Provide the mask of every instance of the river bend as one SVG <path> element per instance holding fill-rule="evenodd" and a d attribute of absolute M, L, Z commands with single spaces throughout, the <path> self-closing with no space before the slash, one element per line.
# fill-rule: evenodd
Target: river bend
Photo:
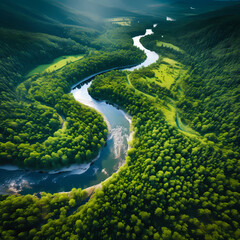
<path fill-rule="evenodd" d="M 83 189 L 99 183 L 103 181 L 117 171 L 119 167 L 124 164 L 128 145 L 130 130 L 131 117 L 122 111 L 111 105 L 94 99 L 89 95 L 87 89 L 92 84 L 88 80 L 94 77 L 90 76 L 80 81 L 81 82 L 87 81 L 84 85 L 75 84 L 72 88 L 71 94 L 72 93 L 75 99 L 81 103 L 93 108 L 102 114 L 109 127 L 109 135 L 106 146 L 101 151 L 96 159 L 92 163 L 76 165 L 78 164 L 71 165 L 69 168 L 63 168 L 57 171 L 44 172 L 30 171 L 23 170 L 13 166 L 0 166 L 0 194 L 18 192 L 22 194 L 30 194 L 42 191 L 52 193 L 65 191 L 69 191 L 73 188 L 81 188 Z M 150 51 L 143 47 L 139 40 L 146 35 L 154 34 L 151 29 L 147 29 L 145 34 L 133 38 L 134 45 L 144 51 L 147 57 L 145 61 L 137 66 L 126 68 L 124 70 L 132 71 L 139 68 L 148 66 L 158 60 L 158 55 L 154 52 Z"/>

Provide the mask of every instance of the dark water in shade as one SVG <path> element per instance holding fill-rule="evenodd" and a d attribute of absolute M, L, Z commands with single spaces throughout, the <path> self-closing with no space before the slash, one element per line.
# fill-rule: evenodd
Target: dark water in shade
<path fill-rule="evenodd" d="M 128 148 L 128 141 L 130 133 L 130 126 L 131 118 L 127 114 L 111 105 L 95 100 L 88 94 L 87 89 L 91 83 L 90 81 L 82 86 L 74 88 L 71 92 L 76 100 L 95 109 L 103 115 L 109 127 L 109 137 L 107 142 L 107 146 L 103 148 L 96 160 L 93 164 L 87 164 L 73 165 L 69 168 L 64 168 L 57 172 L 52 171 L 47 173 L 43 173 L 23 170 L 13 166 L 0 166 L 0 194 L 18 192 L 22 194 L 34 193 L 42 191 L 52 193 L 64 191 L 69 191 L 73 188 L 86 188 L 99 183 L 107 178 L 117 171 L 120 166 L 124 164 L 127 150 Z M 145 51 L 147 58 L 143 63 L 137 66 L 126 69 L 125 70 L 132 71 L 143 66 L 147 66 L 157 61 L 158 55 L 154 52 L 149 51 L 142 46 L 140 42 L 140 38 L 153 33 L 151 29 L 147 29 L 145 35 L 133 37 L 134 45 Z"/>

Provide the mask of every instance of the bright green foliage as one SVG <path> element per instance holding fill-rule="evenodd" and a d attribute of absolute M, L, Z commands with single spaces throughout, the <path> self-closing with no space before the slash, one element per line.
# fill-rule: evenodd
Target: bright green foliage
<path fill-rule="evenodd" d="M 154 81 L 149 81 L 149 78 L 153 78 L 155 76 L 154 72 L 149 69 L 142 69 L 140 70 L 135 70 L 129 77 L 129 78 L 131 82 L 134 87 L 142 92 L 146 93 L 152 96 L 157 97 L 162 100 L 166 100 L 167 97 L 173 97 L 171 91 L 170 91 L 166 88 L 162 87 Z"/>
<path fill-rule="evenodd" d="M 10 239 L 15 237 L 17 233 L 19 238 L 24 236 L 24 239 L 32 239 L 36 234 L 42 224 L 54 221 L 52 220 L 60 217 L 57 224 L 60 224 L 62 220 L 59 220 L 67 216 L 68 211 L 72 211 L 76 209 L 80 206 L 82 201 L 86 199 L 86 193 L 80 189 L 72 189 L 69 193 L 64 193 L 48 194 L 43 192 L 39 197 L 35 195 L 28 195 L 24 196 L 18 195 L 2 196 L 0 203 L 0 212 L 1 216 L 0 221 L 0 235 L 1 239 Z M 54 233 L 54 228 L 49 228 L 47 231 L 48 234 Z M 77 226 L 81 223 L 75 224 Z"/>
<path fill-rule="evenodd" d="M 238 180 L 237 170 L 231 173 L 235 180 L 228 181 L 226 175 L 228 175 L 227 170 L 231 163 L 227 160 L 230 156 L 223 155 L 222 151 L 207 144 L 202 144 L 196 139 L 192 139 L 181 134 L 166 122 L 163 115 L 145 94 L 137 93 L 128 85 L 125 72 L 114 71 L 98 77 L 93 82 L 89 91 L 94 97 L 116 103 L 126 109 L 133 117 L 135 136 L 132 149 L 128 151 L 128 159 L 127 164 L 118 174 L 113 176 L 103 188 L 103 193 L 96 196 L 79 212 L 68 218 L 68 228 L 79 219 L 84 223 L 75 230 L 80 238 L 95 239 L 113 238 L 117 236 L 122 238 L 139 239 L 198 239 L 221 236 L 227 238 L 237 233 L 239 218 L 236 214 L 236 210 L 231 212 L 226 210 L 238 208 L 238 201 L 240 194 L 232 188 L 237 185 Z M 88 235 L 94 219 L 98 221 L 101 231 L 92 232 Z M 59 233 L 59 238 L 64 237 L 63 232 Z M 158 129 L 156 136 L 151 133 Z M 167 140 L 169 147 L 165 148 Z M 49 236 L 41 232 L 42 236 Z M 233 158 L 240 157 L 236 154 Z M 126 231 L 122 231 L 125 227 Z"/>
<path fill-rule="evenodd" d="M 101 146 L 104 146 L 107 138 L 107 126 L 104 122 L 103 118 L 93 110 L 82 105 L 76 102 L 70 94 L 68 94 L 72 85 L 82 79 L 94 73 L 111 68 L 134 64 L 143 61 L 144 57 L 141 51 L 132 47 L 128 47 L 127 50 L 114 51 L 110 53 L 106 52 L 97 52 L 77 62 L 70 64 L 63 68 L 50 74 L 45 73 L 31 77 L 22 83 L 16 88 L 17 96 L 22 101 L 16 102 L 15 100 L 5 103 L 1 103 L 3 110 L 1 115 L 2 119 L 0 126 L 2 134 L 0 136 L 0 149 L 1 155 L 0 164 L 9 163 L 13 163 L 22 167 L 52 169 L 68 165 L 74 163 L 80 163 L 91 160 L 97 156 Z M 8 114 L 11 110 L 12 114 Z"/>
<path fill-rule="evenodd" d="M 178 110 L 189 126 L 196 130 L 207 139 L 218 144 L 220 148 L 230 148 L 234 151 L 239 151 L 240 133 L 239 127 L 240 123 L 239 111 L 240 107 L 239 100 L 239 83 L 240 53 L 239 49 L 240 33 L 239 14 L 234 14 L 235 11 L 227 16 L 215 18 L 210 18 L 206 25 L 206 18 L 199 19 L 197 24 L 195 21 L 178 26 L 178 31 L 175 31 L 168 27 L 161 29 L 154 34 L 143 39 L 142 41 L 146 47 L 159 53 L 177 59 L 187 66 L 189 70 L 188 75 L 172 88 L 174 96 L 179 95 L 177 103 Z M 185 51 L 181 53 L 163 46 L 159 47 L 156 43 L 162 36 L 164 31 L 167 38 L 171 39 L 171 42 Z M 183 90 L 185 94 L 181 94 Z"/>

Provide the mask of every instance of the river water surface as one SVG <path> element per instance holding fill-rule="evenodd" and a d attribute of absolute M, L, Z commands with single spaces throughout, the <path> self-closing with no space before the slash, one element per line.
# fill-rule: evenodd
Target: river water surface
<path fill-rule="evenodd" d="M 64 191 L 69 191 L 73 188 L 86 188 L 99 183 L 107 178 L 117 171 L 120 166 L 124 164 L 127 150 L 128 148 L 128 141 L 130 133 L 130 129 L 131 117 L 122 111 L 111 105 L 94 99 L 88 94 L 87 89 L 91 84 L 91 81 L 81 85 L 76 84 L 71 92 L 76 100 L 86 105 L 95 109 L 102 114 L 109 127 L 109 135 L 106 146 L 101 151 L 98 156 L 92 164 L 83 164 L 79 165 L 75 164 L 68 168 L 64 168 L 59 171 L 41 172 L 23 170 L 13 166 L 0 166 L 0 194 L 18 192 L 22 194 L 34 193 L 42 191 L 52 193 Z M 145 36 L 153 33 L 151 29 L 147 29 L 145 35 L 138 36 L 133 38 L 134 45 L 144 51 L 147 57 L 143 63 L 134 67 L 123 69 L 131 71 L 147 66 L 157 61 L 158 55 L 154 52 L 145 49 L 140 42 L 140 39 Z M 84 81 L 88 81 L 91 77 L 84 79 Z"/>

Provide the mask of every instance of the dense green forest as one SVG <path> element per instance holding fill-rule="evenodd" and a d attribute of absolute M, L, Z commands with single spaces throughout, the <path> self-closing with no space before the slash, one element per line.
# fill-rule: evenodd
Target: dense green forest
<path fill-rule="evenodd" d="M 95 38 L 89 37 L 92 42 L 84 46 L 75 41 L 41 33 L 34 33 L 5 29 L 1 30 L 3 48 L 1 50 L 2 61 L 1 70 L 1 107 L 0 164 L 13 163 L 22 167 L 38 169 L 51 169 L 75 163 L 80 163 L 91 160 L 96 157 L 101 147 L 105 144 L 107 137 L 107 127 L 102 117 L 94 111 L 76 102 L 69 94 L 72 85 L 92 74 L 107 69 L 140 63 L 145 57 L 141 51 L 132 46 L 131 36 L 143 31 L 145 25 L 130 28 L 123 36 L 124 27 L 118 26 L 113 26 L 107 23 L 105 31 L 96 33 Z M 25 75 L 34 65 L 42 63 L 60 55 L 84 53 L 84 58 L 61 69 L 52 73 L 44 73 L 33 76 L 25 80 Z"/>
<path fill-rule="evenodd" d="M 3 132 L 2 137 L 5 141 L 0 146 L 2 163 L 14 163 L 18 165 L 37 169 L 42 168 L 48 169 L 55 168 L 73 163 L 79 163 L 90 160 L 96 157 L 100 149 L 105 143 L 107 136 L 107 126 L 103 120 L 103 117 L 94 111 L 76 102 L 71 95 L 67 94 L 70 90 L 71 86 L 79 80 L 96 72 L 115 67 L 134 64 L 145 59 L 141 51 L 122 50 L 109 53 L 99 53 L 71 64 L 58 71 L 51 74 L 46 73 L 41 76 L 34 76 L 19 85 L 16 90 L 18 97 L 22 100 L 18 106 L 24 108 L 23 102 L 29 114 L 23 119 L 24 110 L 15 114 L 12 120 L 6 110 L 5 118 L 6 118 L 5 124 L 11 125 Z M 56 131 L 59 127 L 59 119 L 57 113 L 67 119 L 61 130 Z M 49 133 L 48 129 L 55 130 L 52 136 L 45 138 Z M 39 115 L 32 114 L 31 110 L 38 113 L 39 110 Z M 40 110 L 45 103 L 44 111 Z M 48 106 L 54 107 L 54 109 L 49 108 Z M 47 120 L 50 122 L 46 125 Z M 18 127 L 22 125 L 22 129 Z M 6 105 L 2 104 L 3 108 Z"/>
<path fill-rule="evenodd" d="M 1 196 L 0 207 L 1 205 L 1 227 L 1 238 L 6 239 L 15 239 L 13 236 L 14 232 L 20 232 L 17 237 L 26 239 L 27 238 L 34 238 L 35 235 L 40 224 L 46 223 L 50 219 L 55 218 L 60 218 L 64 217 L 68 215 L 82 204 L 83 204 L 86 199 L 88 195 L 86 191 L 81 191 L 81 189 L 72 189 L 71 192 L 65 193 L 61 193 L 51 194 L 42 192 L 40 196 L 34 195 L 30 195 L 22 196 L 21 199 L 16 195 L 5 196 Z M 11 228 L 12 230 L 8 231 L 4 231 L 3 228 L 7 229 Z M 49 229 L 50 233 L 53 230 Z M 11 227 L 14 225 L 14 228 Z"/>
<path fill-rule="evenodd" d="M 16 158 L 20 149 L 16 153 L 16 148 L 24 149 L 29 148 L 29 143 L 34 143 L 38 144 L 58 130 L 61 125 L 61 118 L 53 108 L 28 101 L 24 101 L 16 92 L 17 85 L 24 80 L 24 76 L 30 69 L 39 64 L 61 55 L 71 53 L 85 53 L 87 48 L 69 39 L 65 39 L 40 33 L 33 33 L 1 28 L 0 32 L 1 36 L 1 60 L 1 82 L 0 94 L 1 104 L 1 121 L 0 126 L 1 132 L 0 136 L 1 140 L 1 163 L 17 163 Z M 24 150 L 21 155 L 25 155 Z M 20 157 L 24 162 L 24 157 Z"/>
<path fill-rule="evenodd" d="M 181 24 L 176 32 L 176 26 L 168 26 L 170 30 L 167 30 L 167 26 L 157 29 L 155 35 L 146 37 L 143 42 L 147 47 L 159 53 L 165 52 L 169 57 L 173 56 L 185 64 L 190 67 L 188 75 L 175 90 L 176 94 L 181 87 L 185 94 L 177 100 L 177 105 L 178 109 L 186 122 L 195 129 L 210 140 L 217 143 L 222 148 L 229 148 L 235 151 L 239 151 L 240 133 L 239 125 L 240 118 L 239 111 L 240 107 L 239 102 L 239 68 L 240 52 L 238 44 L 240 40 L 240 19 L 236 9 L 240 9 L 239 5 L 234 9 L 230 8 L 229 15 L 223 17 L 218 16 L 222 11 L 215 12 L 217 16 L 209 19 L 210 14 L 203 15 L 202 19 L 196 19 L 199 21 L 179 23 Z M 161 39 L 164 35 L 164 41 L 173 43 L 185 51 L 185 53 L 180 52 L 168 47 L 161 46 L 157 46 L 157 42 Z"/>
<path fill-rule="evenodd" d="M 173 23 L 162 22 L 158 24 L 154 34 L 141 39 L 146 48 L 156 51 L 160 57 L 158 61 L 150 66 L 131 72 L 115 70 L 95 77 L 88 91 L 92 97 L 117 105 L 131 115 L 134 137 L 124 165 L 105 182 L 96 187 L 95 192 L 88 200 L 89 192 L 75 189 L 68 193 L 1 196 L 0 201 L 0 238 L 5 239 L 137 239 L 146 239 L 163 240 L 168 239 L 219 240 L 240 238 L 240 226 L 239 203 L 240 199 L 239 108 L 239 63 L 240 17 L 236 7 L 216 12 L 189 18 Z M 21 76 L 13 83 L 3 78 L 5 97 L 1 103 L 1 161 L 33 168 L 55 168 L 72 163 L 92 159 L 104 144 L 107 136 L 107 128 L 102 117 L 97 112 L 77 103 L 69 93 L 72 84 L 93 73 L 109 68 L 140 63 L 145 59 L 143 53 L 132 46 L 131 37 L 142 32 L 144 25 L 140 26 L 136 25 L 129 28 L 116 26 L 97 35 L 85 50 L 77 41 L 67 40 L 67 43 L 80 49 L 85 54 L 84 58 L 55 72 L 39 74 L 26 79 Z M 188 128 L 182 128 L 179 124 L 180 118 Z"/>

